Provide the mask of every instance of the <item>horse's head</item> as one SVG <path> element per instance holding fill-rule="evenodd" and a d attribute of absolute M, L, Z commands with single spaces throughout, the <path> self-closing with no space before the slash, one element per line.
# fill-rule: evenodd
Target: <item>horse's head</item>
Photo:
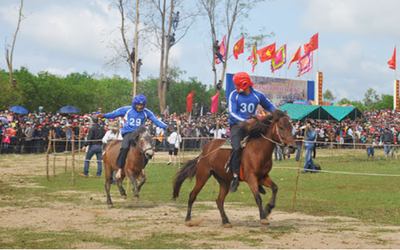
<path fill-rule="evenodd" d="M 273 119 L 272 117 L 273 124 L 272 138 L 283 146 L 283 153 L 287 155 L 292 154 L 295 152 L 296 148 L 296 144 L 293 138 L 292 131 L 293 128 L 289 117 L 286 112 L 277 109 L 272 112 Z"/>
<path fill-rule="evenodd" d="M 135 131 L 131 134 L 131 143 L 132 145 L 137 147 L 140 152 L 144 154 L 144 155 L 147 159 L 151 159 L 154 155 L 154 151 L 152 145 L 152 140 L 150 132 L 146 126 L 141 126 Z"/>

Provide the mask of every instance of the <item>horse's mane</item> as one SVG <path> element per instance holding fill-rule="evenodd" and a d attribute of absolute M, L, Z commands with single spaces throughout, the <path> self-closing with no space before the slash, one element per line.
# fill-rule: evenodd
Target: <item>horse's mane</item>
<path fill-rule="evenodd" d="M 141 126 L 132 133 L 130 139 L 130 145 L 132 146 L 136 146 L 138 139 L 139 135 L 147 131 L 147 127 L 144 125 Z"/>
<path fill-rule="evenodd" d="M 252 116 L 253 119 L 249 120 L 248 121 L 241 124 L 240 126 L 246 130 L 247 134 L 249 137 L 250 138 L 248 139 L 261 137 L 261 134 L 263 134 L 267 133 L 271 126 L 270 127 L 271 124 L 276 122 L 282 117 L 286 116 L 286 113 L 278 109 L 276 109 L 271 113 L 265 116 L 266 117 L 259 118 L 256 116 Z"/>

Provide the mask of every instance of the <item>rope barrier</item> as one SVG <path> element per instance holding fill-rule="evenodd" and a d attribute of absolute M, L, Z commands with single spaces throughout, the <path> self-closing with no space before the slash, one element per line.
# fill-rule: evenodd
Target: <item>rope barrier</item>
<path fill-rule="evenodd" d="M 328 173 L 341 174 L 358 175 L 376 176 L 391 177 L 400 177 L 400 175 L 392 174 L 384 174 L 368 173 L 364 173 L 348 172 L 338 171 L 320 170 L 315 171 L 318 173 Z M 294 167 L 280 167 L 274 166 L 273 168 L 283 169 L 298 170 L 302 170 L 302 168 Z"/>

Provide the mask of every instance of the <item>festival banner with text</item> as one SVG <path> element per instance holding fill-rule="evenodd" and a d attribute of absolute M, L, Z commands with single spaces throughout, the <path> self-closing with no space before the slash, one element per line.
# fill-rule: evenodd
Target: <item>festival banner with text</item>
<path fill-rule="evenodd" d="M 250 76 L 254 84 L 254 88 L 259 91 L 263 93 L 273 103 L 278 106 L 280 106 L 287 102 L 293 102 L 297 100 L 307 101 L 307 80 L 298 80 L 278 78 L 267 77 L 257 76 Z"/>

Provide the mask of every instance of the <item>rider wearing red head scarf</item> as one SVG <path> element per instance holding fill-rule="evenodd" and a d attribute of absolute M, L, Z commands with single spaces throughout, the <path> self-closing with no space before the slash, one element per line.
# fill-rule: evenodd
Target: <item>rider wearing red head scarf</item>
<path fill-rule="evenodd" d="M 266 98 L 264 94 L 252 88 L 254 85 L 249 75 L 244 72 L 239 72 L 232 77 L 235 84 L 235 90 L 229 95 L 228 106 L 228 112 L 230 116 L 229 120 L 230 126 L 232 151 L 231 149 L 230 169 L 233 174 L 233 180 L 230 188 L 230 192 L 236 192 L 239 180 L 239 175 L 242 149 L 240 143 L 245 136 L 245 131 L 237 125 L 250 119 L 251 119 L 251 115 L 255 115 L 259 104 L 265 109 L 270 112 L 276 109 L 276 108 L 272 102 Z"/>

